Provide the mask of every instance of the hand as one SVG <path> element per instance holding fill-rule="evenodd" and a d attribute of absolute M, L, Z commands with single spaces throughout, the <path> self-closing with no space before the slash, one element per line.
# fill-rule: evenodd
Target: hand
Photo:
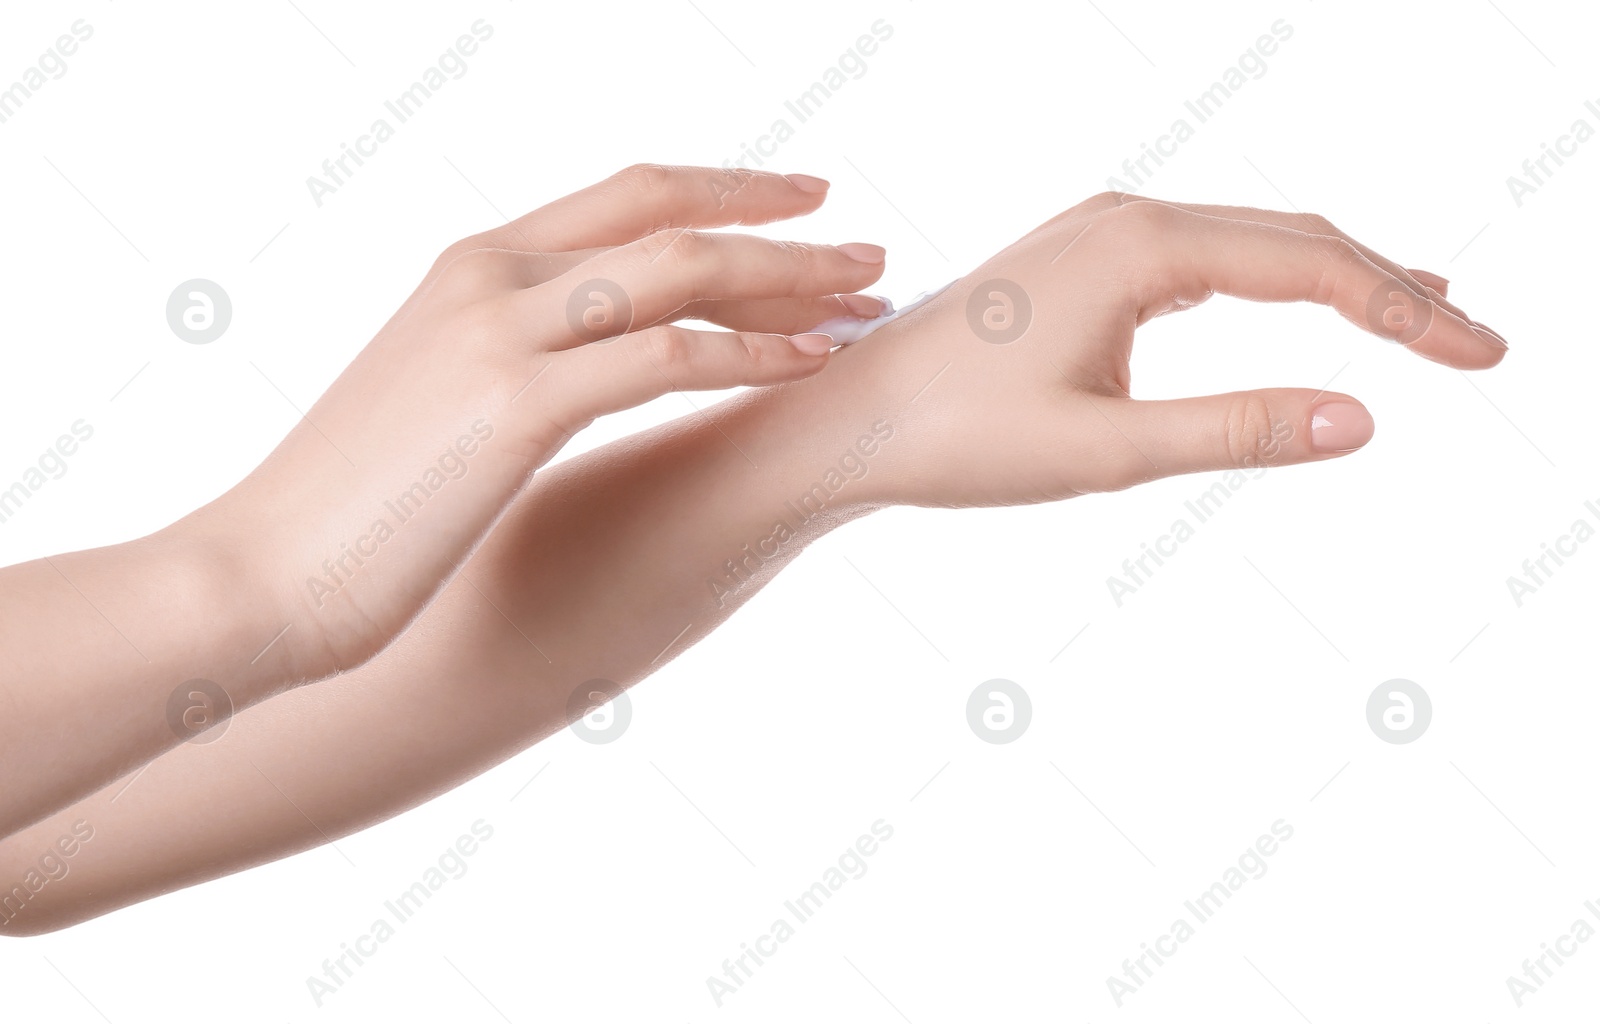
<path fill-rule="evenodd" d="M 601 415 L 641 403 L 669 391 L 789 381 L 815 373 L 829 361 L 825 336 L 751 333 L 751 329 L 787 331 L 844 313 L 877 316 L 879 302 L 849 293 L 879 278 L 884 252 L 874 245 L 809 245 L 694 229 L 789 218 L 819 207 L 827 184 L 817 179 L 749 171 L 639 166 L 445 251 L 413 295 L 264 463 L 236 488 L 180 525 L 209 537 L 216 550 L 262 552 L 241 574 L 240 602 L 265 601 L 286 631 L 271 654 L 293 680 L 312 679 L 357 665 L 381 650 L 416 616 L 478 543 L 526 481 L 571 435 Z M 670 324 L 688 316 L 736 327 L 740 333 L 695 331 Z"/>
<path fill-rule="evenodd" d="M 856 491 L 857 499 L 939 506 L 1023 504 L 1125 488 L 1160 477 L 1210 470 L 1308 462 L 1338 457 L 1364 445 L 1373 433 L 1373 420 L 1361 404 L 1347 395 L 1291 387 L 1175 400 L 1141 401 L 1129 396 L 1129 361 L 1136 328 L 1155 316 L 1192 307 L 1218 292 L 1260 301 L 1311 301 L 1330 306 L 1359 327 L 1403 344 L 1421 356 L 1459 368 L 1493 367 L 1506 353 L 1505 341 L 1445 299 L 1445 280 L 1423 271 L 1409 271 L 1348 238 L 1321 217 L 1241 208 L 1174 204 L 1109 193 L 1090 199 L 1038 228 L 917 309 L 842 352 L 814 387 L 824 393 L 850 387 L 857 403 L 888 420 L 897 432 L 872 469 L 875 484 Z"/>

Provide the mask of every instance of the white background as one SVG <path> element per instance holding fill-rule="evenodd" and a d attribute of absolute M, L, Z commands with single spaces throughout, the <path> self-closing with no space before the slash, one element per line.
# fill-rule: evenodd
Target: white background
<path fill-rule="evenodd" d="M 1519 609 L 1505 583 L 1600 498 L 1594 455 L 1593 237 L 1600 141 L 1591 141 L 1518 207 L 1505 180 L 1598 102 L 1595 13 L 1555 2 L 1142 4 L 873 2 L 556 4 L 82 3 L 8 5 L 0 32 L 0 83 L 9 83 L 79 17 L 95 35 L 0 131 L 3 200 L 0 486 L 9 485 L 75 419 L 92 422 L 95 438 L 0 533 L 0 562 L 126 539 L 168 523 L 245 475 L 298 418 L 252 362 L 303 409 L 316 398 L 448 243 L 639 161 L 720 164 L 762 133 L 880 17 L 894 34 L 766 166 L 831 178 L 828 207 L 783 235 L 889 247 L 883 291 L 898 300 L 957 276 L 1049 216 L 1097 191 L 1281 18 L 1294 34 L 1142 190 L 1157 197 L 1316 211 L 1398 261 L 1447 275 L 1456 301 L 1511 340 L 1503 366 L 1469 377 L 1360 334 L 1325 309 L 1216 302 L 1142 331 L 1134 392 L 1150 397 L 1333 382 L 1374 411 L 1378 436 L 1357 456 L 1253 479 L 1120 609 L 1105 583 L 1212 481 L 1191 476 L 1063 505 L 988 511 L 890 510 L 826 538 L 711 638 L 635 690 L 632 729 L 604 747 L 561 734 L 421 809 L 337 844 L 42 938 L 0 944 L 5 1017 L 20 1020 L 975 1020 L 1570 1020 L 1600 999 L 1600 942 L 1589 942 L 1518 1010 L 1505 983 L 1599 898 L 1593 625 L 1600 544 L 1587 545 Z M 469 866 L 319 1010 L 305 985 L 479 817 L 495 829 Z M 320 209 L 304 182 L 481 17 L 494 38 Z M 705 982 L 881 817 L 895 836 L 719 1010 Z M 1106 983 L 1280 818 L 1295 831 L 1253 880 L 1118 1009 Z M 167 294 L 195 276 L 218 280 L 234 299 L 234 325 L 217 344 L 184 345 L 165 324 Z M 973 687 L 1001 676 L 1032 695 L 1033 724 L 1016 743 L 981 743 L 964 717 Z M 1409 745 L 1380 741 L 1365 719 L 1368 694 L 1399 676 L 1432 695 L 1433 725 Z M 688 410 L 683 396 L 598 423 L 568 455 Z"/>

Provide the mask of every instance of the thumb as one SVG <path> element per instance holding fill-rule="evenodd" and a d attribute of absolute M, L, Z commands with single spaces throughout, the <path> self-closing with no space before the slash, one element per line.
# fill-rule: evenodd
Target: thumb
<path fill-rule="evenodd" d="M 1209 396 L 1171 400 L 1132 402 L 1130 440 L 1166 475 L 1313 462 L 1337 457 L 1361 448 L 1374 435 L 1374 420 L 1362 404 L 1345 394 L 1305 389 L 1263 389 Z"/>

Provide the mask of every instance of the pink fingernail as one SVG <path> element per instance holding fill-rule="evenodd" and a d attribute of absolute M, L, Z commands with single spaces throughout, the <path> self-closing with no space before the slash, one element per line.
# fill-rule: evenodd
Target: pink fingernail
<path fill-rule="evenodd" d="M 885 315 L 889 311 L 884 300 L 876 297 L 850 294 L 839 297 L 842 303 L 854 316 L 865 319 L 873 319 Z"/>
<path fill-rule="evenodd" d="M 784 174 L 784 178 L 789 179 L 789 184 L 805 192 L 827 192 L 827 178 L 814 178 L 808 174 Z"/>
<path fill-rule="evenodd" d="M 1509 349 L 1508 342 L 1494 330 L 1479 322 L 1471 322 L 1474 332 L 1481 338 L 1496 348 Z"/>
<path fill-rule="evenodd" d="M 1447 294 L 1450 280 L 1430 271 L 1413 268 L 1411 272 L 1421 283 L 1436 290 L 1442 295 Z"/>
<path fill-rule="evenodd" d="M 819 193 L 826 192 L 831 184 L 825 179 L 804 174 L 790 174 L 785 176 L 797 189 L 810 193 Z"/>
<path fill-rule="evenodd" d="M 1321 404 L 1313 409 L 1311 415 L 1311 441 L 1314 449 L 1324 452 L 1348 452 L 1359 448 L 1373 437 L 1375 426 L 1371 416 L 1362 405 L 1344 401 L 1334 401 Z"/>
<path fill-rule="evenodd" d="M 830 335 L 823 333 L 807 333 L 790 336 L 790 340 L 796 349 L 807 355 L 818 356 L 827 354 L 834 346 L 834 339 Z"/>
<path fill-rule="evenodd" d="M 885 261 L 886 251 L 883 247 L 867 243 L 846 243 L 838 246 L 838 250 L 853 260 L 869 264 L 877 264 Z"/>

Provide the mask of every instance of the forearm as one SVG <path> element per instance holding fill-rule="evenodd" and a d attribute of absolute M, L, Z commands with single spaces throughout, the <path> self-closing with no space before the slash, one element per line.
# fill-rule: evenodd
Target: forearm
<path fill-rule="evenodd" d="M 188 697 L 197 679 L 216 682 L 241 708 L 266 696 L 281 684 L 279 661 L 266 649 L 282 627 L 271 599 L 239 585 L 239 572 L 229 566 L 227 548 L 205 544 L 184 523 L 137 541 L 23 563 L 0 570 L 0 752 L 0 838 L 100 788 L 180 741 L 210 716 L 228 711 Z"/>
<path fill-rule="evenodd" d="M 323 679 L 368 662 L 408 629 L 565 440 L 595 417 L 637 405 L 673 389 L 716 389 L 802 379 L 826 366 L 826 339 L 772 334 L 775 322 L 813 324 L 850 308 L 840 296 L 872 283 L 883 273 L 883 249 L 864 243 L 823 246 L 694 229 L 780 220 L 818 208 L 828 187 L 821 179 L 730 169 L 665 168 L 640 165 L 505 225 L 449 246 L 413 294 L 258 468 L 222 498 L 156 538 L 0 572 L 0 838 L 95 789 L 181 739 L 190 729 L 180 705 L 177 728 L 168 727 L 168 697 L 217 692 L 216 703 L 240 708 L 299 683 Z M 688 308 L 714 322 L 741 322 L 759 329 L 701 333 L 671 324 Z M 605 282 L 604 304 L 585 288 Z"/>
<path fill-rule="evenodd" d="M 0 884 L 8 891 L 74 822 L 85 821 L 95 834 L 72 858 L 68 875 L 0 911 L 0 935 L 52 930 L 130 903 L 310 848 L 400 813 L 474 776 L 566 725 L 572 692 L 597 677 L 630 686 L 710 632 L 814 538 L 873 507 L 873 461 L 883 456 L 885 417 L 850 410 L 867 406 L 807 385 L 754 393 L 542 471 L 451 585 L 395 645 L 361 668 L 319 685 L 286 693 L 236 718 L 222 742 L 184 745 L 155 760 L 135 783 L 119 782 L 0 844 Z"/>

